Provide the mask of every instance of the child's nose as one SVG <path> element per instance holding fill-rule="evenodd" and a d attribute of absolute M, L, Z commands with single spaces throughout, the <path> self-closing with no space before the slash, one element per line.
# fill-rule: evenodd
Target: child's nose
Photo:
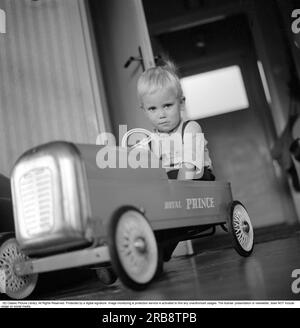
<path fill-rule="evenodd" d="M 166 116 L 166 112 L 164 108 L 160 108 L 159 115 L 160 118 L 162 118 Z"/>

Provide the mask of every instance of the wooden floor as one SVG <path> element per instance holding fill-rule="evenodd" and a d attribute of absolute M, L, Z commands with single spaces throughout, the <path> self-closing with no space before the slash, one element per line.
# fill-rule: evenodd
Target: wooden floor
<path fill-rule="evenodd" d="M 50 273 L 41 277 L 41 288 L 34 293 L 32 299 L 37 300 L 137 300 L 243 300 L 300 300 L 300 294 L 293 293 L 291 287 L 293 281 L 292 274 L 293 270 L 300 269 L 300 232 L 295 232 L 290 236 L 256 244 L 252 256 L 248 258 L 242 258 L 231 248 L 206 251 L 190 257 L 173 258 L 170 262 L 164 264 L 164 273 L 144 291 L 138 292 L 127 289 L 118 281 L 110 287 L 104 286 L 97 280 L 94 272 L 90 270 L 71 270 L 58 273 Z"/>

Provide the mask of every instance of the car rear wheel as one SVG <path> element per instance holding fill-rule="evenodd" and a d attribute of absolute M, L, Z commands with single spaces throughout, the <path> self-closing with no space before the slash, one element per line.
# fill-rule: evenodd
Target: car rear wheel
<path fill-rule="evenodd" d="M 138 290 L 144 289 L 153 279 L 161 268 L 159 253 L 155 236 L 149 223 L 142 213 L 133 208 L 127 208 L 116 214 L 111 221 L 109 232 L 109 244 L 112 266 L 122 282 L 127 286 L 133 289 Z"/>
<path fill-rule="evenodd" d="M 229 221 L 229 231 L 232 235 L 233 245 L 236 251 L 242 256 L 247 257 L 252 253 L 254 245 L 254 233 L 252 224 L 250 218 L 246 209 L 240 202 L 234 201 L 231 206 Z"/>
<path fill-rule="evenodd" d="M 108 286 L 111 285 L 116 282 L 117 278 L 117 276 L 111 267 L 107 266 L 109 267 L 99 267 L 95 269 L 96 273 L 97 276 L 101 283 Z"/>
<path fill-rule="evenodd" d="M 2 291 L 6 294 L 13 299 L 23 299 L 27 297 L 32 293 L 36 286 L 38 278 L 37 274 L 21 276 L 17 275 L 14 269 L 15 264 L 21 261 L 28 260 L 28 257 L 21 251 L 16 239 L 10 238 L 3 243 L 0 247 L 0 271 L 2 279 Z"/>

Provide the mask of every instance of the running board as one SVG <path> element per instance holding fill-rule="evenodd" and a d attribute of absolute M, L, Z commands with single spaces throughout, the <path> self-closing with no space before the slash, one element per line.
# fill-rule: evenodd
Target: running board
<path fill-rule="evenodd" d="M 50 256 L 38 259 L 30 259 L 23 262 L 19 262 L 15 264 L 14 268 L 16 275 L 22 276 L 31 274 L 47 272 L 71 268 L 90 265 L 103 263 L 110 262 L 110 258 L 109 251 L 107 246 L 102 246 L 94 248 L 85 248 L 87 249 L 72 252 Z"/>

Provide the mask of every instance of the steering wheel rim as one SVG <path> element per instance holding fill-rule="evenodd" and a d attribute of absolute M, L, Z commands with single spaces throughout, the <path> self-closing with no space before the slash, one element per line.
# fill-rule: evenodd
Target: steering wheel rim
<path fill-rule="evenodd" d="M 131 147 L 133 149 L 139 146 L 145 145 L 149 143 L 154 137 L 153 133 L 146 129 L 142 128 L 135 128 L 137 129 L 132 129 L 126 132 L 123 137 L 121 143 L 121 147 L 125 147 L 124 148 L 128 147 L 127 144 L 128 137 L 135 133 L 142 133 L 146 135 L 147 137 L 143 139 L 139 142 Z"/>

